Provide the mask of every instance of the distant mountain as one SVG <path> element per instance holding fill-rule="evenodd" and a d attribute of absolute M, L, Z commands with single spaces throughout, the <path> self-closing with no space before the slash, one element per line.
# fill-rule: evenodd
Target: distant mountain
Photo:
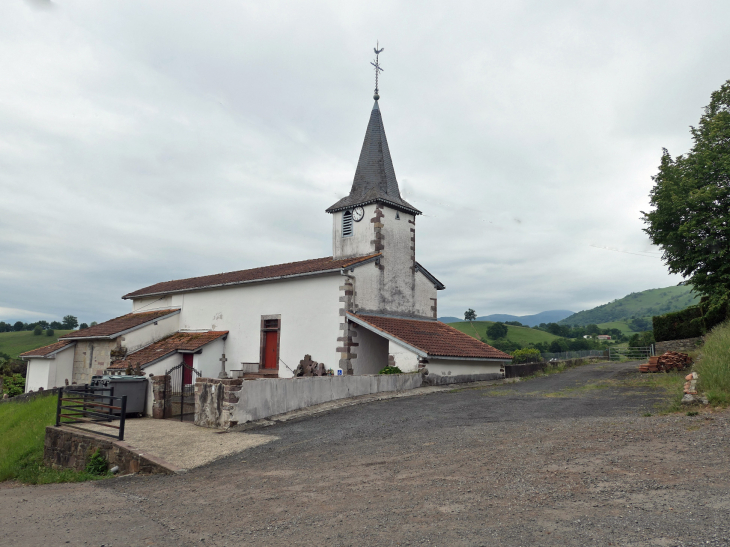
<path fill-rule="evenodd" d="M 523 324 L 532 327 L 544 323 L 557 322 L 574 314 L 574 312 L 566 310 L 549 310 L 532 315 L 520 316 L 505 314 L 494 314 L 486 316 L 481 316 L 476 319 L 479 321 L 499 321 L 503 322 L 508 321 L 517 321 Z M 463 318 L 451 317 L 442 317 L 438 319 L 445 323 L 459 322 L 464 321 Z"/>
<path fill-rule="evenodd" d="M 691 293 L 692 286 L 673 286 L 659 289 L 652 289 L 630 294 L 622 298 L 589 310 L 581 311 L 563 319 L 560 323 L 581 326 L 625 320 L 633 318 L 650 318 L 655 315 L 660 315 L 671 312 L 682 310 L 699 301 L 699 296 Z"/>

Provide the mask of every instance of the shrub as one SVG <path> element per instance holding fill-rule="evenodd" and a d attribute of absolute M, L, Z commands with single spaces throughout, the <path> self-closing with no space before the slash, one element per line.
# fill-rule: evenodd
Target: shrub
<path fill-rule="evenodd" d="M 40 326 L 36 326 L 33 331 L 34 336 L 38 336 L 42 334 L 43 330 Z"/>
<path fill-rule="evenodd" d="M 498 340 L 491 343 L 492 347 L 506 353 L 511 354 L 515 351 L 521 349 L 523 347 L 520 343 L 508 340 Z M 487 340 L 482 339 L 482 342 L 489 344 Z"/>
<path fill-rule="evenodd" d="M 50 337 L 54 335 L 54 331 L 53 329 L 50 329 L 46 330 L 46 336 L 48 336 Z"/>
<path fill-rule="evenodd" d="M 98 476 L 106 474 L 108 470 L 109 466 L 107 459 L 102 455 L 98 449 L 92 455 L 88 461 L 85 469 L 87 473 Z"/>
<path fill-rule="evenodd" d="M 515 364 L 528 363 L 541 362 L 542 358 L 539 350 L 531 348 L 521 349 L 514 351 L 513 356 L 512 363 Z"/>
<path fill-rule="evenodd" d="M 25 380 L 21 374 L 14 374 L 11 376 L 7 376 L 3 378 L 3 393 L 7 393 L 11 397 L 23 394 L 25 390 Z"/>
<path fill-rule="evenodd" d="M 495 322 L 487 327 L 486 332 L 489 339 L 494 340 L 503 338 L 507 335 L 508 331 L 507 325 L 506 327 L 504 323 L 499 322 Z"/>
<path fill-rule="evenodd" d="M 396 366 L 390 366 L 390 365 L 385 367 L 379 371 L 379 374 L 400 374 L 403 372 Z"/>
<path fill-rule="evenodd" d="M 652 320 L 653 326 L 654 337 L 657 342 L 662 341 L 691 338 L 702 336 L 704 333 L 702 322 L 702 312 L 699 305 L 695 305 L 678 312 L 669 313 L 661 316 L 654 316 Z"/>

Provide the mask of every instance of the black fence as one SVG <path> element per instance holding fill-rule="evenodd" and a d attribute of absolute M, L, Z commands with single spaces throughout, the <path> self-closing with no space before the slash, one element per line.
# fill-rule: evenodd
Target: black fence
<path fill-rule="evenodd" d="M 59 388 L 56 416 L 56 427 L 65 425 L 90 423 L 118 430 L 117 434 L 105 433 L 94 431 L 95 433 L 123 440 L 126 417 L 127 396 L 114 397 L 114 388 L 92 387 L 86 385 L 73 388 Z M 119 425 L 114 425 L 110 422 L 119 420 Z M 109 392 L 105 394 L 99 392 Z"/>

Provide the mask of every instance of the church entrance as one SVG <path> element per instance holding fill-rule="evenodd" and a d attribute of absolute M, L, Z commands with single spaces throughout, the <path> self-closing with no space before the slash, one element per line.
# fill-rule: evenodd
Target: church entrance
<path fill-rule="evenodd" d="M 195 379 L 201 375 L 200 371 L 193 368 L 193 354 L 182 354 L 183 360 L 176 366 L 166 371 L 166 375 L 170 375 L 170 381 L 168 385 L 166 382 L 166 389 L 170 388 L 170 393 L 165 393 L 163 398 L 165 406 L 163 416 L 170 418 L 178 419 L 181 421 L 191 421 L 194 419 L 195 407 Z"/>
<path fill-rule="evenodd" d="M 262 368 L 270 370 L 278 370 L 279 352 L 279 343 L 280 323 L 279 319 L 264 319 L 262 327 Z"/>

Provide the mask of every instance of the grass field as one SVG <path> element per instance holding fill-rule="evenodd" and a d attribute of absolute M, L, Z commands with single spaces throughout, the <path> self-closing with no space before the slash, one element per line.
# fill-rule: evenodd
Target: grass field
<path fill-rule="evenodd" d="M 54 424 L 57 398 L 52 396 L 37 397 L 29 402 L 7 402 L 0 404 L 0 482 L 15 479 L 28 484 L 41 484 L 63 482 L 77 482 L 99 478 L 88 473 L 69 470 L 54 470 L 43 465 L 43 451 L 46 426 Z"/>
<path fill-rule="evenodd" d="M 73 331 L 67 330 L 55 330 L 54 335 L 49 337 L 44 334 L 37 336 L 31 331 L 8 332 L 0 333 L 0 353 L 5 353 L 9 355 L 13 358 L 17 358 L 19 354 L 34 349 L 57 342 L 58 337 Z"/>
<path fill-rule="evenodd" d="M 612 329 L 614 328 L 620 330 L 624 335 L 630 336 L 637 333 L 631 329 L 626 321 L 612 321 L 614 322 L 601 323 L 597 326 L 602 329 Z"/>
<path fill-rule="evenodd" d="M 534 343 L 545 342 L 549 343 L 559 338 L 549 333 L 527 327 L 519 327 L 507 325 L 508 331 L 506 339 L 520 344 L 526 346 L 530 343 Z M 468 322 L 451 323 L 450 325 L 458 330 L 478 339 L 481 338 L 488 339 L 486 332 L 487 327 L 494 323 L 487 321 L 474 321 L 470 323 Z"/>

